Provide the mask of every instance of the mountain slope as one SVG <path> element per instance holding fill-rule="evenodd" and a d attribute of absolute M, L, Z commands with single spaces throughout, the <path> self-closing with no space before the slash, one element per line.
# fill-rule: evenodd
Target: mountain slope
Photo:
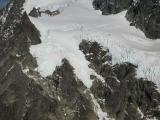
<path fill-rule="evenodd" d="M 99 12 L 94 10 L 91 1 L 87 0 L 37 0 L 33 1 L 29 0 L 12 0 L 8 6 L 0 11 L 0 50 L 0 78 L 0 120 L 115 120 L 145 120 L 160 119 L 159 112 L 160 114 L 160 94 L 158 90 L 159 80 L 159 63 L 157 62 L 160 57 L 155 54 L 160 51 L 156 47 L 159 40 L 156 42 L 148 40 L 142 32 L 129 25 L 125 18 L 125 12 L 116 15 L 102 16 Z M 148 47 L 151 43 L 155 48 Z M 32 15 L 36 13 L 36 17 L 27 16 Z M 32 11 L 33 14 L 28 14 Z"/>
<path fill-rule="evenodd" d="M 138 75 L 141 76 L 146 77 L 151 80 L 153 80 L 159 87 L 159 77 L 160 69 L 159 64 L 160 66 L 159 57 L 159 47 L 160 43 L 159 40 L 153 41 L 147 39 L 143 33 L 139 30 L 129 26 L 129 23 L 125 19 L 125 12 L 116 15 L 106 16 L 102 16 L 98 13 L 93 10 L 91 1 L 74 1 L 76 2 L 64 1 L 63 0 L 59 2 L 54 0 L 53 3 L 48 5 L 38 4 L 36 6 L 42 9 L 48 9 L 52 11 L 55 6 L 62 10 L 60 15 L 53 17 L 46 15 L 42 15 L 42 17 L 36 18 L 30 18 L 37 27 L 41 31 L 42 37 L 42 44 L 35 46 L 31 46 L 31 53 L 37 58 L 39 66 L 39 70 L 42 75 L 46 76 L 52 73 L 56 65 L 59 65 L 61 60 L 65 57 L 67 57 L 75 67 L 75 71 L 79 78 L 88 79 L 91 71 L 85 67 L 87 64 L 84 59 L 83 55 L 79 51 L 77 47 L 81 41 L 81 39 L 88 39 L 93 41 L 97 41 L 106 47 L 110 49 L 111 53 L 114 55 L 113 61 L 114 63 L 119 62 L 123 62 L 127 61 L 139 66 L 138 69 Z M 28 1 L 28 6 L 26 3 L 26 9 L 29 9 L 32 3 Z M 83 70 L 84 66 L 86 71 L 86 76 Z M 74 13 L 71 12 L 74 11 Z"/>

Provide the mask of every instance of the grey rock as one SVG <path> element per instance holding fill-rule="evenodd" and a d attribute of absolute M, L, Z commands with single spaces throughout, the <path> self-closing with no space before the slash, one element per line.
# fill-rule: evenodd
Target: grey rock
<path fill-rule="evenodd" d="M 84 87 L 83 83 L 76 79 L 77 78 L 73 71 L 74 69 L 70 64 L 68 60 L 67 59 L 63 59 L 62 62 L 62 66 L 57 66 L 57 67 L 52 76 L 49 76 L 50 79 L 52 79 L 54 84 L 57 89 L 58 92 L 60 92 L 62 99 L 66 101 L 66 107 L 72 112 L 68 113 L 67 114 L 67 118 L 68 116 L 69 120 L 97 120 L 97 118 L 92 107 L 91 101 L 89 101 L 84 93 L 83 89 L 82 88 Z M 72 117 L 70 116 L 72 115 Z"/>
<path fill-rule="evenodd" d="M 115 14 L 127 9 L 130 5 L 132 1 L 133 0 L 93 0 L 93 7 L 97 10 L 101 10 L 103 15 Z"/>
<path fill-rule="evenodd" d="M 160 16 L 159 11 L 160 13 L 160 7 L 159 0 L 139 0 L 135 3 L 131 4 L 131 5 L 128 10 L 126 15 L 127 21 L 128 19 L 131 23 L 133 25 L 142 30 L 148 38 L 155 39 L 160 38 Z"/>
<path fill-rule="evenodd" d="M 104 111 L 107 111 L 111 118 L 115 118 L 117 120 L 143 120 L 147 119 L 154 118 L 160 119 L 159 116 L 160 111 L 158 107 L 159 107 L 160 103 L 160 93 L 158 92 L 156 87 L 154 83 L 150 81 L 143 78 L 136 78 L 137 66 L 127 62 L 119 64 L 111 65 L 113 64 L 109 61 L 111 60 L 110 58 L 108 62 L 106 58 L 105 64 L 102 62 L 94 62 L 97 61 L 101 61 L 102 58 L 100 53 L 104 51 L 108 51 L 107 54 L 110 55 L 108 50 L 104 50 L 102 46 L 100 44 L 93 42 L 83 40 L 80 44 L 79 48 L 84 54 L 86 58 L 90 63 L 92 67 L 90 67 L 98 73 L 96 74 L 100 74 L 105 80 L 105 84 L 95 76 L 93 77 L 92 75 L 93 83 L 91 90 L 92 92 L 99 102 Z M 139 109 L 145 115 L 143 116 L 140 114 Z M 90 57 L 88 59 L 89 54 L 92 53 Z M 95 50 L 97 52 L 92 52 Z"/>
<path fill-rule="evenodd" d="M 30 54 L 29 49 L 30 45 L 33 45 L 41 43 L 40 37 L 40 33 L 37 29 L 31 22 L 26 12 L 22 14 L 22 8 L 24 1 L 20 0 L 12 0 L 13 6 L 9 4 L 7 8 L 0 11 L 0 18 L 7 16 L 5 21 L 0 19 L 0 120 L 99 120 L 94 110 L 94 105 L 90 95 L 92 93 L 100 105 L 103 111 L 108 113 L 110 118 L 114 118 L 117 120 L 142 120 L 149 119 L 154 117 L 160 120 L 160 112 L 159 108 L 160 102 L 160 94 L 156 89 L 156 85 L 152 82 L 143 78 L 136 78 L 137 66 L 127 62 L 113 65 L 112 62 L 112 56 L 108 49 L 104 49 L 99 43 L 84 40 L 80 43 L 79 48 L 83 53 L 90 64 L 89 67 L 95 71 L 95 72 L 103 77 L 104 81 L 101 80 L 94 75 L 89 76 L 93 82 L 92 88 L 86 92 L 87 89 L 80 79 L 78 79 L 71 64 L 67 59 L 62 59 L 62 66 L 57 66 L 53 74 L 45 78 L 40 75 L 35 69 L 37 65 L 36 59 Z M 139 109 L 144 115 L 143 119 L 139 111 Z M 9 11 L 8 7 L 12 7 Z"/>
<path fill-rule="evenodd" d="M 36 18 L 41 16 L 41 14 L 40 9 L 33 8 L 30 12 L 29 15 L 33 17 L 37 17 Z"/>
<path fill-rule="evenodd" d="M 127 11 L 126 17 L 128 21 L 129 21 L 131 26 L 136 26 L 134 27 L 138 28 L 143 31 L 146 36 L 147 37 L 151 39 L 156 39 L 160 38 L 160 13 L 159 15 L 160 9 L 160 5 L 159 0 L 93 0 L 93 7 L 97 10 L 101 10 L 103 15 L 107 15 L 114 14 L 118 13 L 124 10 L 128 10 Z"/>

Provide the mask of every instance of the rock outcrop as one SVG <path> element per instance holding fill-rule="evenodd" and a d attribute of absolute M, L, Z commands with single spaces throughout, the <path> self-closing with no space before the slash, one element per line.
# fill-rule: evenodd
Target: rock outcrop
<path fill-rule="evenodd" d="M 43 14 L 45 14 L 51 16 L 59 15 L 60 13 L 60 11 L 58 10 L 53 11 L 47 10 L 42 10 L 39 8 L 35 9 L 37 8 L 33 8 L 29 14 L 30 16 L 35 17 L 39 17 Z"/>
<path fill-rule="evenodd" d="M 0 120 L 97 120 L 97 116 L 93 108 L 93 104 L 90 96 L 84 93 L 84 91 L 86 88 L 80 80 L 79 81 L 73 71 L 73 68 L 65 58 L 62 62 L 62 66 L 58 66 L 52 76 L 48 76 L 47 78 L 42 77 L 35 69 L 37 65 L 36 59 L 30 54 L 29 49 L 30 45 L 33 45 L 41 43 L 40 34 L 36 27 L 32 24 L 26 12 L 18 11 L 22 9 L 24 1 L 18 0 L 13 0 L 9 6 L 1 11 L 1 15 L 0 28 L 1 26 L 0 39 L 0 77 Z M 11 26 L 10 30 L 8 34 L 4 34 L 8 28 L 10 24 Z M 11 16 L 14 16 L 11 20 Z M 60 76 L 57 79 L 57 75 Z"/>
<path fill-rule="evenodd" d="M 126 16 L 127 20 L 128 20 L 132 23 L 130 24 L 133 25 L 142 30 L 148 38 L 155 39 L 160 38 L 160 5 L 159 0 L 137 0 L 137 1 L 132 3 L 127 12 Z"/>
<path fill-rule="evenodd" d="M 156 113 L 160 113 L 159 107 L 160 103 L 160 94 L 156 89 L 156 87 L 154 83 L 145 79 L 136 77 L 136 70 L 138 66 L 136 66 L 132 64 L 127 62 L 119 64 L 112 65 L 112 58 L 110 54 L 109 55 L 109 50 L 106 50 L 96 42 L 91 42 L 84 40 L 83 40 L 79 47 L 81 51 L 85 54 L 86 59 L 90 62 L 90 68 L 94 70 L 103 77 L 105 81 L 103 81 L 99 79 L 95 76 L 94 78 L 92 75 L 93 81 L 94 79 L 93 85 L 91 88 L 91 90 L 94 95 L 99 101 L 99 103 L 105 112 L 106 111 L 110 116 L 111 117 L 116 118 L 116 120 L 142 120 L 154 118 L 160 119 L 160 115 Z"/>
<path fill-rule="evenodd" d="M 112 56 L 109 51 L 109 49 L 104 49 L 98 42 L 91 42 L 84 40 L 80 43 L 79 48 L 83 53 L 86 59 L 90 63 L 89 67 L 97 73 L 102 79 L 92 74 L 90 77 L 93 82 L 92 88 L 87 88 L 82 82 L 82 80 L 78 79 L 70 62 L 65 57 L 62 61 L 62 65 L 56 67 L 52 75 L 43 78 L 36 69 L 37 67 L 37 60 L 30 54 L 29 47 L 41 43 L 40 33 L 30 20 L 26 12 L 22 12 L 24 0 L 12 0 L 10 4 L 4 9 L 0 11 L 0 120 L 100 120 L 97 111 L 98 107 L 94 104 L 96 100 L 101 110 L 108 113 L 109 117 L 118 120 L 142 120 L 154 118 L 160 119 L 159 111 L 160 99 L 160 94 L 156 89 L 155 84 L 143 78 L 136 78 L 136 72 L 137 66 L 127 62 L 113 65 L 112 62 Z"/>
<path fill-rule="evenodd" d="M 63 59 L 62 62 L 62 66 L 58 66 L 52 75 L 47 77 L 53 81 L 53 85 L 55 86 L 57 91 L 61 97 L 61 104 L 65 104 L 65 106 L 62 106 L 62 109 L 64 109 L 67 120 L 97 120 L 97 118 L 92 106 L 92 103 L 90 99 L 88 99 L 84 91 L 86 88 L 80 80 L 78 79 L 77 78 L 73 71 L 74 69 L 70 64 L 68 60 L 67 59 Z"/>
<path fill-rule="evenodd" d="M 38 119 L 44 120 L 48 119 L 49 120 L 52 118 L 48 118 L 54 116 L 56 113 L 57 107 L 56 107 L 58 102 L 54 99 L 50 99 L 47 95 L 43 95 L 43 89 L 40 85 L 36 84 L 34 80 L 32 79 L 31 79 L 23 73 L 20 65 L 13 62 L 13 59 L 10 60 L 10 65 L 9 70 L 5 73 L 0 81 L 0 91 L 1 89 L 0 96 L 0 119 L 3 120 L 40 120 Z M 9 64 L 6 63 L 8 68 Z"/>
<path fill-rule="evenodd" d="M 133 0 L 93 0 L 93 7 L 97 10 L 101 10 L 103 15 L 115 14 L 127 9 L 130 5 L 132 1 Z"/>
<path fill-rule="evenodd" d="M 41 15 L 40 9 L 33 8 L 30 12 L 29 15 L 33 17 L 40 17 Z"/>
<path fill-rule="evenodd" d="M 13 0 L 7 8 L 2 10 L 0 18 L 1 18 L 0 23 L 1 30 L 0 35 L 0 49 L 1 47 L 0 54 L 0 92 L 0 120 L 40 120 L 53 119 L 52 116 L 56 116 L 57 109 L 58 109 L 57 105 L 58 101 L 57 99 L 52 99 L 44 92 L 44 88 L 40 85 L 35 82 L 34 77 L 29 76 L 24 72 L 27 70 L 33 70 L 37 65 L 35 60 L 29 52 L 29 48 L 31 44 L 36 44 L 40 43 L 40 33 L 30 21 L 26 13 L 22 14 L 21 12 L 24 1 L 20 0 Z"/>
<path fill-rule="evenodd" d="M 118 13 L 124 10 L 128 11 L 127 12 L 126 16 L 127 20 L 131 23 L 130 25 L 134 26 L 139 29 L 143 31 L 146 36 L 147 37 L 151 39 L 155 39 L 160 38 L 160 5 L 159 0 L 93 0 L 93 7 L 97 10 L 101 10 L 103 15 L 107 15 L 114 14 Z"/>

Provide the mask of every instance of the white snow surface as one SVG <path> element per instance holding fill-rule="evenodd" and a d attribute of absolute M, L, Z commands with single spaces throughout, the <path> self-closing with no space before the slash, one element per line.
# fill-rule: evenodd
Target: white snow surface
<path fill-rule="evenodd" d="M 113 118 L 109 118 L 107 113 L 102 111 L 102 110 L 96 99 L 95 99 L 93 94 L 91 94 L 92 101 L 94 105 L 94 111 L 96 112 L 99 119 L 100 120 L 115 120 Z"/>
<path fill-rule="evenodd" d="M 92 3 L 91 0 L 31 0 L 27 0 L 24 7 L 28 14 L 33 7 L 39 7 L 42 9 L 47 10 L 45 9 L 54 10 L 59 9 L 61 12 L 61 14 L 56 16 L 50 16 L 44 15 L 38 18 L 34 18 L 30 17 L 31 20 L 41 32 L 42 43 L 38 45 L 31 46 L 30 51 L 32 55 L 36 57 L 38 62 L 38 70 L 43 76 L 47 76 L 52 74 L 54 70 L 57 65 L 61 65 L 61 61 L 63 58 L 67 58 L 75 69 L 75 73 L 84 83 L 89 89 L 92 84 L 90 77 L 91 74 L 95 74 L 95 72 L 88 67 L 89 63 L 85 58 L 83 54 L 79 49 L 79 43 L 84 39 L 92 41 L 96 41 L 106 48 L 109 48 L 111 53 L 113 57 L 113 64 L 127 61 L 132 63 L 138 65 L 138 77 L 144 77 L 155 82 L 160 90 L 160 80 L 159 82 L 160 74 L 160 39 L 156 40 L 147 39 L 144 34 L 140 30 L 133 27 L 129 26 L 129 22 L 125 18 L 125 11 L 120 13 L 116 15 L 102 16 L 99 11 L 95 11 L 92 7 Z"/>

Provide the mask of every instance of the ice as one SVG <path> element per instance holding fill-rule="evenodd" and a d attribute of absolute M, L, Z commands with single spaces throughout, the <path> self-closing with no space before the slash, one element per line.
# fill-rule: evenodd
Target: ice
<path fill-rule="evenodd" d="M 33 56 L 37 57 L 38 65 L 38 69 L 41 74 L 45 76 L 52 74 L 54 70 L 57 65 L 61 65 L 61 61 L 63 58 L 67 58 L 75 69 L 75 72 L 79 79 L 81 79 L 89 89 L 93 82 L 89 79 L 91 74 L 95 74 L 93 70 L 88 67 L 89 63 L 79 49 L 79 43 L 84 39 L 92 41 L 96 41 L 105 47 L 110 49 L 110 51 L 113 56 L 113 64 L 127 61 L 139 66 L 138 67 L 137 77 L 145 77 L 154 82 L 160 87 L 160 80 L 159 82 L 160 74 L 160 39 L 153 40 L 146 38 L 143 32 L 139 30 L 134 27 L 129 26 L 129 22 L 125 18 L 125 11 L 115 15 L 103 16 L 99 12 L 94 10 L 92 6 L 91 0 L 33 0 L 27 0 L 24 7 L 28 13 L 34 7 L 40 7 L 43 9 L 50 9 L 48 10 L 60 9 L 62 14 L 55 16 L 50 16 L 44 15 L 38 18 L 34 18 L 30 17 L 31 20 L 36 26 L 40 31 L 42 36 L 42 43 L 38 45 L 31 46 L 30 50 Z"/>

